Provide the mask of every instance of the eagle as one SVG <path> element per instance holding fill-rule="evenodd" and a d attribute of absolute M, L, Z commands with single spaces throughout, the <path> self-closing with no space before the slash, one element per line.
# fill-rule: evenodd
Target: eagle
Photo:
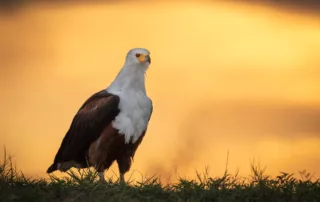
<path fill-rule="evenodd" d="M 63 139 L 59 149 L 57 152 L 52 165 L 47 169 L 47 173 L 51 173 L 57 170 L 65 172 L 74 167 L 79 169 L 93 167 L 98 173 L 100 182 L 105 182 L 104 173 L 116 160 L 119 169 L 120 183 L 125 184 L 124 174 L 129 171 L 136 151 L 143 139 L 146 133 L 153 109 L 152 100 L 147 96 L 145 84 L 145 76 L 151 62 L 150 53 L 146 48 L 135 48 L 128 51 L 124 64 L 115 78 L 107 88 L 95 93 L 84 102 L 73 118 L 70 126 Z"/>

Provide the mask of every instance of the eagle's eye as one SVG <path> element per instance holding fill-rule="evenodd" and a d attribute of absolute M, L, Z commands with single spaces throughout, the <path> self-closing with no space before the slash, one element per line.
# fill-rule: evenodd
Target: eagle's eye
<path fill-rule="evenodd" d="M 136 57 L 140 57 L 140 54 L 138 53 L 137 52 Z"/>

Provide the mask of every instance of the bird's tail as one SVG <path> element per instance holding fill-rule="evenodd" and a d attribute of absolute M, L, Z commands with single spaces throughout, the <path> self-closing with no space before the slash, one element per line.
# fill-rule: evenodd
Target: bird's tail
<path fill-rule="evenodd" d="M 57 171 L 57 165 L 58 164 L 54 163 L 47 169 L 47 173 L 51 173 L 55 171 L 56 169 Z"/>

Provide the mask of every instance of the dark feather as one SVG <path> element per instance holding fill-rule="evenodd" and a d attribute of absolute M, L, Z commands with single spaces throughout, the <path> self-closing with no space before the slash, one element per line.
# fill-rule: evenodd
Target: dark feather
<path fill-rule="evenodd" d="M 88 150 L 91 143 L 98 139 L 102 132 L 104 128 L 110 124 L 119 113 L 118 105 L 120 100 L 118 96 L 112 94 L 107 92 L 105 89 L 101 91 L 96 93 L 89 98 L 81 107 L 75 116 L 68 131 L 65 136 L 59 149 L 55 157 L 54 162 L 48 169 L 46 173 L 50 173 L 57 170 L 57 165 L 59 162 L 74 161 L 79 164 L 85 167 L 86 161 L 86 154 Z"/>

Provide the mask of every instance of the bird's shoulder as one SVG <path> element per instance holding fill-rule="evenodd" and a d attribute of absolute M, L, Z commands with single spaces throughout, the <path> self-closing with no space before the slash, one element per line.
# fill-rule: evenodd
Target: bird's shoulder
<path fill-rule="evenodd" d="M 119 103 L 120 99 L 119 96 L 114 94 L 110 93 L 104 89 L 104 90 L 99 91 L 90 96 L 83 104 L 80 108 L 78 112 L 79 116 L 81 114 L 87 114 L 91 112 L 95 111 L 100 108 L 105 107 L 117 107 Z"/>

